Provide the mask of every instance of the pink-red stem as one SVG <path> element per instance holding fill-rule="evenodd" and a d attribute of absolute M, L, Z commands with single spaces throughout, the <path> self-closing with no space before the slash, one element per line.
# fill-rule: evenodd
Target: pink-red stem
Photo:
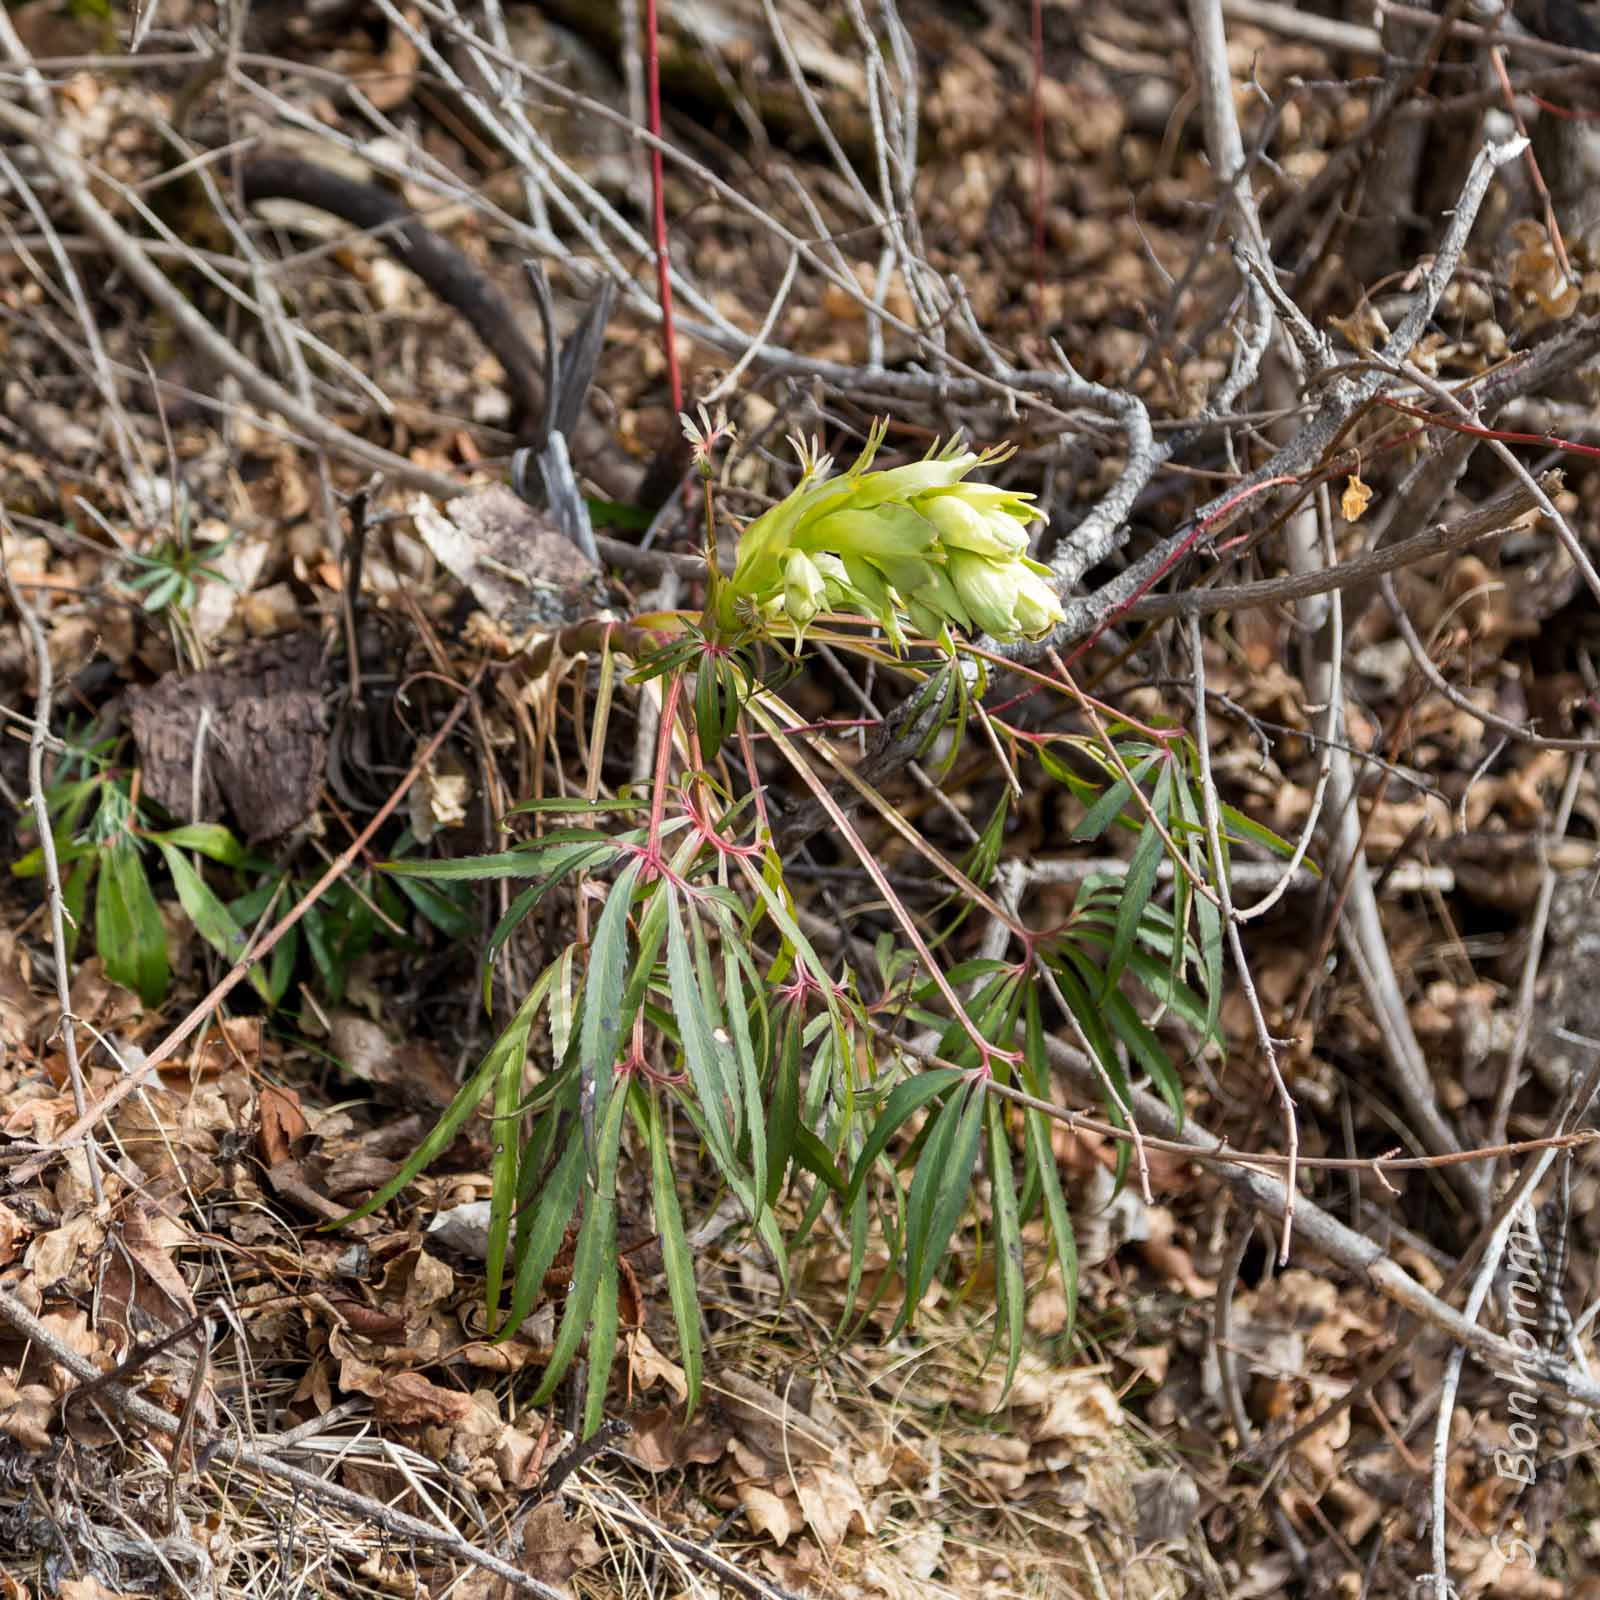
<path fill-rule="evenodd" d="M 651 174 L 654 240 L 664 347 L 674 416 L 683 410 L 682 384 L 676 348 L 664 197 L 663 161 L 661 147 L 661 110 L 657 0 L 646 0 L 645 10 L 648 92 L 648 123 L 653 142 L 651 148 Z"/>

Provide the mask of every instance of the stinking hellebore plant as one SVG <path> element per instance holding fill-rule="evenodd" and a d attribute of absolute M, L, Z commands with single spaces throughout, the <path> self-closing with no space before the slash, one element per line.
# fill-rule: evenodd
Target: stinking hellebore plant
<path fill-rule="evenodd" d="M 886 428 L 874 426 L 857 461 L 837 476 L 817 444 L 802 446 L 799 486 L 743 530 L 729 576 L 718 564 L 710 455 L 728 425 L 684 420 L 705 483 L 707 590 L 704 613 L 641 652 L 644 627 L 610 632 L 598 659 L 552 652 L 544 693 L 558 705 L 559 675 L 586 672 L 570 738 L 548 740 L 554 758 L 586 750 L 583 770 L 562 771 L 562 793 L 509 807 L 507 825 L 532 827 L 502 851 L 481 857 L 389 862 L 386 871 L 434 883 L 521 880 L 488 945 L 486 983 L 500 952 L 536 912 L 547 962 L 433 1131 L 355 1215 L 381 1207 L 438 1157 L 489 1099 L 492 1152 L 485 1291 L 490 1331 L 508 1337 L 544 1297 L 552 1271 L 565 1291 L 550 1354 L 530 1403 L 543 1405 L 586 1348 L 585 1434 L 601 1425 L 625 1307 L 638 1301 L 617 1237 L 644 1170 L 690 1408 L 699 1394 L 705 1353 L 699 1270 L 679 1193 L 733 1194 L 787 1292 L 790 1256 L 816 1229 L 850 1241 L 840 1340 L 863 1327 L 882 1297 L 899 1294 L 892 1332 L 907 1327 L 956 1252 L 969 1286 L 992 1283 L 994 1348 L 1004 1348 L 1008 1385 L 1021 1355 L 1030 1242 L 1043 1243 L 1072 1311 L 1078 1283 L 1072 1225 L 1052 1143 L 1048 1033 L 1068 1019 L 1104 1075 L 1109 1116 L 1120 1124 L 1136 1072 L 1182 1117 L 1182 1081 L 1152 1018 L 1174 1015 L 1202 1048 L 1217 1048 L 1223 925 L 1203 882 L 1220 871 L 1203 825 L 1198 760 L 1181 730 L 1111 715 L 1092 732 L 1021 730 L 984 714 L 998 761 L 1032 764 L 1071 793 L 1082 843 L 1118 829 L 1136 837 L 1127 873 L 1088 879 L 1065 922 L 1037 930 L 988 890 L 1006 848 L 1010 784 L 960 862 L 949 860 L 882 794 L 860 781 L 851 799 L 916 852 L 952 892 L 931 908 L 907 906 L 831 784 L 852 772 L 782 694 L 766 648 L 802 638 L 824 612 L 862 618 L 888 639 L 829 632 L 828 643 L 904 677 L 922 758 L 947 733 L 933 770 L 953 764 L 983 680 L 960 659 L 961 635 L 982 631 L 1001 641 L 1044 635 L 1064 617 L 1046 570 L 1027 556 L 1029 527 L 1044 519 L 1031 496 L 972 479 L 1007 453 L 950 445 L 904 467 L 870 470 Z M 868 960 L 861 937 L 834 955 L 809 936 L 769 814 L 766 785 L 780 768 L 813 792 L 884 915 Z M 647 781 L 617 784 L 611 737 L 619 674 L 654 697 L 658 719 Z M 975 907 L 1006 929 L 1007 949 L 960 960 L 951 941 Z M 933 1031 L 935 1061 L 910 1067 L 894 1035 L 900 1025 Z M 863 1275 L 875 1227 L 896 1264 L 869 1294 Z M 563 949 L 548 951 L 549 930 L 570 923 Z M 1254 826 L 1224 810 L 1231 837 Z M 1162 857 L 1174 859 L 1170 891 L 1161 888 Z M 560 891 L 572 911 L 546 917 Z"/>
<path fill-rule="evenodd" d="M 820 443 L 792 439 L 804 472 L 796 489 L 743 530 L 732 577 L 717 587 L 712 620 L 730 632 L 744 619 L 791 623 L 800 635 L 822 611 L 857 613 L 878 622 L 897 648 L 904 648 L 904 626 L 950 650 L 952 627 L 967 633 L 981 630 L 1002 641 L 1040 636 L 1065 619 L 1047 567 L 1027 557 L 1029 524 L 1047 519 L 1028 494 L 968 480 L 969 473 L 1007 458 L 1010 447 L 968 451 L 956 440 L 918 462 L 886 470 L 868 471 L 887 428 L 875 423 L 859 457 L 842 475 L 829 476 L 833 460 L 820 454 Z"/>

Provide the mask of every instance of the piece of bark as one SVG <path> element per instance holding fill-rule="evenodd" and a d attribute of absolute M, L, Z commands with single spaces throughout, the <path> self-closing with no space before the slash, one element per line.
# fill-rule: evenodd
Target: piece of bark
<path fill-rule="evenodd" d="M 322 646 L 317 636 L 302 633 L 251 647 L 223 667 L 185 676 L 170 674 L 153 687 L 129 694 L 130 721 L 142 761 L 144 792 L 178 819 L 194 822 L 219 820 L 226 804 L 246 842 L 254 843 L 287 833 L 312 814 L 322 779 L 327 749 L 321 714 Z"/>

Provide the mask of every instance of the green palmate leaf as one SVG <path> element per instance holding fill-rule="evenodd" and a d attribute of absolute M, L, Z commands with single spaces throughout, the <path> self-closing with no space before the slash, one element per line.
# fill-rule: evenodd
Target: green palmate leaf
<path fill-rule="evenodd" d="M 1182 982 L 1186 971 L 1191 944 L 1186 934 L 1193 911 L 1194 887 L 1184 873 L 1175 870 L 1171 924 L 1173 936 L 1170 940 L 1167 952 L 1167 964 L 1170 982 Z"/>
<path fill-rule="evenodd" d="M 1010 1136 L 1005 1124 L 1005 1111 L 998 1097 L 985 1093 L 984 1115 L 988 1137 L 988 1165 L 993 1203 L 996 1299 L 999 1315 L 994 1340 L 1006 1339 L 1007 1365 L 1001 1394 L 1009 1392 L 1021 1356 L 1026 1296 L 1019 1198 L 1013 1184 Z"/>
<path fill-rule="evenodd" d="M 456 859 L 426 860 L 393 860 L 382 863 L 382 870 L 394 876 L 437 881 L 474 881 L 504 878 L 545 878 L 558 871 L 572 870 L 569 864 L 574 857 L 584 858 L 598 846 L 615 851 L 619 842 L 593 830 L 558 830 L 564 837 L 549 836 L 520 849 Z"/>
<path fill-rule="evenodd" d="M 319 978 L 329 997 L 336 1001 L 342 1000 L 346 978 L 345 970 L 335 957 L 329 941 L 327 919 L 322 909 L 314 906 L 307 909 L 299 925 L 304 934 L 307 948 Z"/>
<path fill-rule="evenodd" d="M 537 1190 L 537 1199 L 518 1227 L 515 1242 L 515 1272 L 511 1305 L 498 1337 L 507 1339 L 519 1328 L 534 1305 L 546 1275 L 562 1245 L 570 1221 L 577 1206 L 585 1167 L 584 1141 L 569 1136 L 559 1151 L 554 1169 Z M 552 1109 L 544 1113 L 553 1136 L 564 1128 L 570 1133 L 573 1114 Z M 530 1166 L 530 1176 L 520 1185 L 531 1193 L 543 1170 Z"/>
<path fill-rule="evenodd" d="M 157 842 L 185 913 L 206 942 L 231 966 L 244 952 L 249 936 L 183 853 L 163 836 L 157 836 Z M 275 1001 L 270 973 L 262 963 L 254 963 L 248 974 L 251 984 L 269 1005 Z"/>
<path fill-rule="evenodd" d="M 716 1148 L 710 1131 L 696 1098 L 686 1096 L 679 1103 L 679 1109 L 711 1152 L 718 1165 L 719 1172 L 751 1218 L 758 1237 L 771 1253 L 779 1273 L 781 1293 L 786 1297 L 788 1293 L 788 1249 L 771 1210 L 761 1204 L 749 1181 L 748 1175 L 736 1163 L 724 1163 Z"/>
<path fill-rule="evenodd" d="M 714 1158 L 725 1171 L 736 1170 L 734 1151 L 736 1135 L 730 1124 L 734 1105 L 733 1086 L 727 1069 L 730 1052 L 715 1035 L 721 1024 L 715 995 L 705 993 L 690 953 L 690 942 L 675 885 L 668 885 L 667 965 L 670 991 L 687 1072 L 694 1089 Z"/>
<path fill-rule="evenodd" d="M 740 1075 L 732 1037 L 725 1023 L 724 1008 L 718 986 L 708 927 L 699 915 L 687 915 L 686 919 L 703 1017 L 708 1028 L 721 1089 L 717 1109 L 725 1126 L 727 1149 L 734 1151 L 742 1141 L 744 1098 L 740 1090 Z"/>
<path fill-rule="evenodd" d="M 270 960 L 267 995 L 268 1003 L 275 1007 L 281 1003 L 287 990 L 300 954 L 302 939 L 300 926 L 296 925 L 273 949 Z"/>
<path fill-rule="evenodd" d="M 852 1171 L 845 1196 L 846 1207 L 853 1205 L 861 1191 L 867 1175 L 905 1122 L 937 1096 L 970 1075 L 956 1068 L 939 1068 L 917 1073 L 896 1085 L 889 1095 L 881 1112 L 874 1123 Z"/>
<path fill-rule="evenodd" d="M 800 1129 L 799 1078 L 802 1019 L 796 1006 L 790 1006 L 786 1014 L 777 1050 L 774 1054 L 767 1103 L 766 1147 L 769 1164 L 764 1196 L 767 1206 L 775 1205 L 783 1188 Z"/>
<path fill-rule="evenodd" d="M 550 1360 L 532 1403 L 540 1406 L 548 1400 L 575 1357 L 584 1334 L 594 1323 L 603 1349 L 592 1344 L 589 1383 L 603 1394 L 615 1348 L 616 1314 L 616 1177 L 627 1092 L 611 1095 L 599 1125 L 594 1152 L 583 1197 L 584 1213 L 574 1254 L 573 1272 Z"/>
<path fill-rule="evenodd" d="M 675 1176 L 666 1140 L 664 1102 L 652 1095 L 646 1107 L 647 1133 L 651 1157 L 652 1197 L 669 1296 L 679 1337 L 680 1357 L 688 1389 L 686 1412 L 692 1415 L 698 1404 L 702 1379 L 702 1350 L 699 1302 L 692 1254 L 685 1235 L 677 1197 Z"/>
<path fill-rule="evenodd" d="M 592 1097 L 593 1117 L 602 1119 L 623 1045 L 622 1004 L 628 969 L 628 919 L 642 860 L 636 857 L 617 875 L 595 928 L 581 1000 L 579 1069 L 586 1094 Z"/>
<path fill-rule="evenodd" d="M 980 887 L 987 887 L 997 867 L 1005 835 L 1005 827 L 1010 811 L 1010 795 L 1008 790 L 1003 790 L 979 837 L 962 864 L 966 876 Z"/>
<path fill-rule="evenodd" d="M 981 1036 L 992 1044 L 1009 1040 L 1014 1025 L 1022 976 L 1016 969 L 999 964 L 999 968 L 968 1004 L 967 1011 Z M 935 1054 L 959 1065 L 978 1065 L 978 1048 L 960 1018 L 947 1022 Z"/>
<path fill-rule="evenodd" d="M 484 999 L 486 1011 L 491 1006 L 493 969 L 494 962 L 510 937 L 546 895 L 575 873 L 590 869 L 601 871 L 619 852 L 616 846 L 608 842 L 591 845 L 588 849 L 564 853 L 560 862 L 545 876 L 519 893 L 493 931 L 487 946 L 484 967 Z"/>
<path fill-rule="evenodd" d="M 1034 747 L 1035 757 L 1047 775 L 1064 786 L 1087 808 L 1093 805 L 1099 796 L 1097 787 L 1074 771 L 1064 759 L 1048 745 L 1038 745 Z"/>
<path fill-rule="evenodd" d="M 584 1438 L 592 1437 L 603 1423 L 608 1380 L 616 1357 L 619 1325 L 618 1264 L 614 1249 L 602 1259 L 600 1281 L 596 1295 L 589 1340 L 590 1368 L 586 1390 L 582 1432 Z"/>
<path fill-rule="evenodd" d="M 999 959 L 977 957 L 955 964 L 945 974 L 946 982 L 952 987 L 959 987 L 980 978 L 1011 971 L 1013 964 Z M 942 992 L 936 983 L 929 980 L 914 991 L 917 998 L 925 1002 L 931 1001 Z M 974 1008 L 979 1004 L 975 999 Z"/>
<path fill-rule="evenodd" d="M 912 1318 L 946 1253 L 951 1236 L 968 1201 L 979 1144 L 986 1091 L 980 1078 L 970 1077 L 962 1092 L 952 1095 L 935 1118 L 934 1129 L 917 1164 L 907 1202 L 905 1268 L 907 1294 L 893 1331 L 897 1332 Z"/>
<path fill-rule="evenodd" d="M 741 1148 L 748 1148 L 750 1184 L 756 1207 L 754 1219 L 759 1222 L 768 1187 L 768 1157 L 765 1128 L 765 1109 L 761 1092 L 761 1072 L 751 1035 L 747 1007 L 741 1002 L 740 963 L 741 946 L 735 940 L 724 937 L 723 964 L 728 1023 L 733 1047 L 733 1062 L 744 1137 Z M 752 983 L 752 992 L 756 1005 L 761 1006 L 759 978 Z M 762 1006 L 763 1036 L 766 1019 Z"/>
<path fill-rule="evenodd" d="M 1221 1036 L 1214 1025 L 1208 1022 L 1207 1004 L 1189 985 L 1173 978 L 1165 960 L 1158 961 L 1136 949 L 1129 955 L 1128 970 L 1162 1005 L 1171 1009 L 1210 1043 L 1221 1045 Z M 1096 928 L 1074 926 L 1071 939 L 1082 946 L 1109 949 L 1110 939 Z M 1074 953 L 1087 970 L 1095 970 L 1085 951 L 1080 949 Z M 1063 942 L 1062 949 L 1072 950 L 1071 942 Z"/>
<path fill-rule="evenodd" d="M 67 951 L 69 958 L 75 957 L 78 944 L 86 919 L 88 890 L 100 864 L 98 852 L 92 852 L 77 863 L 63 885 L 63 906 L 66 923 Z"/>
<path fill-rule="evenodd" d="M 510 1249 L 510 1231 L 519 1188 L 519 1106 L 528 1035 L 531 1031 L 531 1016 L 528 1028 L 522 1031 L 520 1048 L 514 1045 L 501 1053 L 493 1081 L 493 1141 L 491 1157 L 491 1197 L 485 1259 L 485 1303 L 487 1310 L 487 1330 L 491 1338 L 495 1333 L 495 1322 L 501 1295 L 505 1265 Z"/>
<path fill-rule="evenodd" d="M 869 1238 L 871 1210 L 863 1193 L 844 1209 L 850 1225 L 850 1265 L 844 1297 L 844 1308 L 834 1342 L 850 1337 L 847 1326 L 853 1321 L 856 1329 L 864 1326 L 888 1290 L 891 1274 L 882 1273 L 875 1291 L 866 1306 L 860 1305 L 860 1289 Z M 885 1230 L 890 1238 L 903 1236 L 903 1196 L 896 1185 L 889 1191 L 896 1214 L 895 1227 Z"/>
<path fill-rule="evenodd" d="M 556 962 L 556 975 L 550 995 L 548 1024 L 553 1058 L 560 1063 L 568 1061 L 572 1036 L 577 1023 L 577 997 L 581 986 L 578 976 L 578 949 L 576 945 L 568 945 Z"/>
<path fill-rule="evenodd" d="M 1130 957 L 1129 970 L 1152 995 L 1176 1014 L 1207 1042 L 1221 1047 L 1223 1040 L 1217 1024 L 1215 998 L 1209 1006 L 1189 985 L 1172 979 L 1167 967 L 1136 950 Z M 1197 904 L 1196 917 L 1201 915 Z"/>
<path fill-rule="evenodd" d="M 1125 1113 L 1118 1105 L 1127 1106 L 1128 1086 L 1125 1072 L 1099 1006 L 1091 997 L 1099 987 L 1100 971 L 1073 943 L 1064 942 L 1054 950 L 1045 950 L 1045 958 L 1055 971 L 1061 994 L 1115 1092 L 1115 1097 L 1107 1096 L 1106 1107 L 1109 1117 L 1120 1126 L 1126 1126 Z"/>
<path fill-rule="evenodd" d="M 842 1198 L 847 1190 L 847 1178 L 835 1162 L 832 1153 L 810 1128 L 802 1122 L 796 1125 L 793 1158 L 795 1163 L 816 1177 L 833 1193 Z"/>
<path fill-rule="evenodd" d="M 145 1006 L 154 1007 L 165 997 L 169 979 L 165 929 L 135 841 L 126 831 L 115 834 L 105 848 L 96 901 L 97 950 L 109 978 L 137 992 Z"/>
<path fill-rule="evenodd" d="M 282 887 L 282 892 L 293 898 L 293 885 L 286 883 L 285 875 L 280 872 L 266 875 L 248 892 L 227 902 L 227 909 L 236 922 L 243 926 L 251 926 L 263 915 Z"/>
<path fill-rule="evenodd" d="M 1296 847 L 1269 828 L 1226 803 L 1221 803 L 1220 817 L 1228 833 L 1238 840 L 1253 842 L 1282 859 L 1292 859 Z M 1316 877 L 1321 877 L 1320 869 L 1307 858 L 1305 864 Z"/>
<path fill-rule="evenodd" d="M 853 1017 L 839 1023 L 833 1013 L 824 1013 L 808 1021 L 802 1036 L 803 1046 L 811 1051 L 805 1079 L 800 1119 L 801 1128 L 823 1128 L 825 1121 L 834 1129 L 832 1149 L 842 1152 L 845 1142 L 845 1129 L 855 1121 L 857 1034 Z M 863 1048 L 870 1041 L 865 1037 L 860 1038 Z"/>
<path fill-rule="evenodd" d="M 571 1074 L 559 1070 L 540 1087 L 547 1092 L 542 1098 L 539 1091 L 522 1103 L 521 1111 L 533 1117 L 532 1125 L 518 1155 L 515 1183 L 515 1202 L 518 1215 L 528 1207 L 546 1179 L 557 1147 L 558 1136 L 564 1138 L 571 1133 L 572 1115 L 566 1104 L 570 1099 Z M 564 1102 L 559 1106 L 552 1103 L 558 1099 Z M 540 1101 L 536 1108 L 532 1101 Z"/>
<path fill-rule="evenodd" d="M 708 650 L 701 658 L 696 674 L 694 704 L 696 733 L 702 762 L 708 765 L 714 761 L 726 739 L 737 724 L 745 692 L 745 684 L 736 662 L 724 652 Z"/>
<path fill-rule="evenodd" d="M 648 812 L 651 803 L 648 798 L 624 795 L 618 798 L 552 797 L 521 802 L 506 808 L 505 816 L 539 813 L 562 814 L 616 814 Z"/>
<path fill-rule="evenodd" d="M 1103 999 L 1115 987 L 1125 967 L 1139 929 L 1141 920 L 1154 888 L 1159 867 L 1164 855 L 1164 842 L 1154 822 L 1147 821 L 1138 839 L 1126 878 L 1117 916 L 1111 952 L 1106 965 L 1101 993 Z M 1158 776 L 1151 799 L 1157 817 L 1165 815 L 1172 793 L 1172 768 L 1168 762 Z"/>
<path fill-rule="evenodd" d="M 1217 1038 L 1221 998 L 1223 959 L 1223 930 L 1220 909 L 1205 897 L 1197 894 L 1193 898 L 1193 910 L 1198 931 L 1203 979 L 1207 1000 L 1202 1031 L 1208 1038 Z M 1186 821 L 1196 825 L 1201 821 L 1198 803 L 1187 785 L 1179 784 L 1178 789 L 1179 813 Z M 1207 853 L 1205 842 L 1198 840 L 1191 846 L 1191 859 L 1198 873 L 1204 873 Z M 1212 873 L 1219 877 L 1228 871 L 1228 863 L 1224 860 L 1210 864 Z M 1183 987 L 1173 981 L 1174 992 Z"/>
<path fill-rule="evenodd" d="M 1133 785 L 1140 785 L 1159 757 L 1159 752 L 1146 757 L 1130 770 L 1129 779 L 1119 778 L 1104 791 L 1073 831 L 1072 839 L 1085 841 L 1096 839 L 1118 818 L 1131 801 Z"/>
<path fill-rule="evenodd" d="M 427 1136 L 399 1170 L 363 1204 L 330 1226 L 341 1226 L 369 1215 L 408 1186 L 416 1176 L 449 1147 L 475 1109 L 501 1073 L 521 1070 L 532 1025 L 549 992 L 559 964 L 552 964 L 538 979 L 506 1029 L 499 1036 Z"/>
<path fill-rule="evenodd" d="M 42 847 L 35 847 L 12 863 L 11 870 L 13 876 L 24 879 L 42 876 L 45 869 L 44 851 Z M 58 868 L 92 855 L 98 856 L 101 847 L 88 842 L 72 843 L 58 839 L 56 852 Z"/>
<path fill-rule="evenodd" d="M 1184 1112 L 1182 1085 L 1168 1056 L 1127 998 L 1118 992 L 1107 997 L 1105 1005 L 1106 1014 L 1115 1032 L 1127 1048 L 1131 1057 L 1149 1074 L 1181 1128 Z"/>
<path fill-rule="evenodd" d="M 1076 1317 L 1078 1290 L 1078 1262 L 1074 1232 L 1060 1180 L 1051 1137 L 1049 1121 L 1043 1113 L 1027 1107 L 1023 1112 L 1027 1142 L 1040 1186 L 1044 1209 L 1060 1268 L 1067 1308 L 1064 1336 L 1071 1337 Z M 1035 1098 L 1047 1099 L 1051 1078 L 1037 989 L 1030 987 L 1026 999 L 1023 1073 Z"/>
<path fill-rule="evenodd" d="M 768 915 L 781 934 L 788 949 L 794 951 L 818 987 L 831 1014 L 837 1015 L 838 1005 L 831 976 L 811 942 L 801 930 L 792 912 L 787 892 L 776 887 L 755 870 L 747 858 L 740 856 L 738 864 L 755 893 L 760 897 Z"/>

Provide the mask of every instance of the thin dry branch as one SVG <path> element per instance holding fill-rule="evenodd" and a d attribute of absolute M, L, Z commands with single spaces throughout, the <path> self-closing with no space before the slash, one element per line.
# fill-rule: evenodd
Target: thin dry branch
<path fill-rule="evenodd" d="M 167 315 L 186 341 L 238 381 L 243 391 L 259 404 L 277 413 L 308 439 L 334 454 L 433 493 L 454 496 L 464 485 L 430 471 L 339 428 L 241 355 L 154 265 L 138 241 L 123 228 L 93 193 L 91 171 L 66 140 L 42 119 L 0 99 L 0 126 L 30 141 L 72 205 L 84 227 L 101 242 L 105 250 L 154 305 Z M 12 51 L 12 60 L 25 67 L 28 58 L 16 54 Z"/>

